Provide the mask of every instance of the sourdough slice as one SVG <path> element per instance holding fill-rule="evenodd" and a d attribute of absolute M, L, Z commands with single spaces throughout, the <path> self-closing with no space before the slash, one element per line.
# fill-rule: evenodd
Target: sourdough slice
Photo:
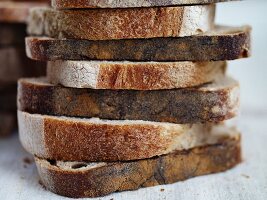
<path fill-rule="evenodd" d="M 28 32 L 32 35 L 43 35 L 60 39 L 67 38 L 97 40 L 116 39 L 139 38 L 170 37 L 174 37 L 194 35 L 199 33 L 208 31 L 212 29 L 214 25 L 215 5 L 211 4 L 212 5 L 203 5 L 179 7 L 138 8 L 138 9 L 131 8 L 127 9 L 98 9 L 76 10 L 56 10 L 48 8 L 38 8 L 31 10 L 29 20 Z"/>
<path fill-rule="evenodd" d="M 48 81 L 53 84 L 60 84 L 67 87 L 78 88 L 109 89 L 123 89 L 146 90 L 168 89 L 179 88 L 192 87 L 213 81 L 219 77 L 225 76 L 226 62 L 149 62 L 119 62 L 85 61 L 56 61 L 54 62 L 49 62 L 47 70 Z"/>
<path fill-rule="evenodd" d="M 4 2 L 0 1 L 0 22 L 13 23 L 26 23 L 29 15 L 29 10 L 34 7 L 40 7 L 47 6 L 48 4 L 41 1 L 41 2 L 18 2 L 6 1 Z"/>
<path fill-rule="evenodd" d="M 40 177 L 42 182 L 48 190 L 63 196 L 72 197 L 97 197 L 106 195 L 115 192 L 130 190 L 135 190 L 139 188 L 174 183 L 178 181 L 183 181 L 190 178 L 203 175 L 221 172 L 230 169 L 241 162 L 241 158 L 240 135 L 226 136 L 219 138 L 215 143 L 197 148 L 181 151 L 176 151 L 170 154 L 154 158 L 136 161 L 107 163 L 103 162 L 92 163 L 80 162 L 66 162 L 51 160 L 46 160 L 35 157 L 35 159 Z"/>
<path fill-rule="evenodd" d="M 3 84 L 12 83 L 17 82 L 18 79 L 22 77 L 26 77 L 41 76 L 45 75 L 45 63 L 40 62 L 31 60 L 26 56 L 24 47 L 5 47 L 1 48 L 0 46 L 0 83 Z"/>
<path fill-rule="evenodd" d="M 125 60 L 134 61 L 192 61 L 231 60 L 248 57 L 250 54 L 250 34 L 251 28 L 247 26 L 236 28 L 231 27 L 217 26 L 215 30 L 207 33 L 189 37 L 167 38 L 140 39 L 128 40 L 108 40 L 104 41 L 76 40 L 64 39 L 66 40 L 60 40 L 43 37 L 28 37 L 26 40 L 26 48 L 28 56 L 33 59 L 46 61 L 49 60 L 110 60 L 121 61 Z"/>
<path fill-rule="evenodd" d="M 8 113 L 0 111 L 0 138 L 2 137 L 6 137 L 10 135 L 15 129 L 17 127 L 16 120 L 16 116 L 13 112 L 13 115 L 12 113 Z"/>
<path fill-rule="evenodd" d="M 34 114 L 18 111 L 19 132 L 21 143 L 28 152 L 39 157 L 58 160 L 79 161 L 111 161 L 132 160 L 148 158 L 169 153 L 175 150 L 183 150 L 202 145 L 210 135 L 212 125 L 208 124 L 181 124 L 165 123 L 136 120 L 103 120 L 96 118 L 85 119 L 81 118 L 62 117 Z"/>
<path fill-rule="evenodd" d="M 51 85 L 44 78 L 34 79 L 20 79 L 18 87 L 18 109 L 25 112 L 60 116 L 83 117 L 88 118 L 95 117 L 103 119 L 124 120 L 140 120 L 177 123 L 182 124 L 204 122 L 217 122 L 226 120 L 236 116 L 239 106 L 239 83 L 230 78 L 224 77 L 217 80 L 213 83 L 204 85 L 200 87 L 180 89 L 164 90 L 139 91 L 135 90 L 101 90 L 87 89 L 67 88 L 60 86 Z"/>
<path fill-rule="evenodd" d="M 61 9 L 85 8 L 124 8 L 145 7 L 149 7 L 170 6 L 185 5 L 204 4 L 208 4 L 220 2 L 235 1 L 233 0 L 167 0 L 169 1 L 163 0 L 159 0 L 155 1 L 147 0 L 138 1 L 128 0 L 121 1 L 115 0 L 71 0 L 73 1 L 65 0 L 52 0 L 52 5 L 54 8 Z"/>
<path fill-rule="evenodd" d="M 24 46 L 26 34 L 26 25 L 24 24 L 18 24 L 4 23 L 0 23 L 0 47 L 7 46 Z"/>

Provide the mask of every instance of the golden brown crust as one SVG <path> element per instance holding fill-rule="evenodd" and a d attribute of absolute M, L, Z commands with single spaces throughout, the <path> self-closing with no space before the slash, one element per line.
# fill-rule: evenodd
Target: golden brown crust
<path fill-rule="evenodd" d="M 184 124 L 160 123 L 154 122 L 121 120 L 123 121 L 92 119 L 71 118 L 63 117 L 56 117 L 44 115 L 31 114 L 19 111 L 18 114 L 20 139 L 25 149 L 36 156 L 51 159 L 77 161 L 83 160 L 90 161 L 109 161 L 132 160 L 148 158 L 169 153 L 175 150 L 183 150 L 198 146 L 203 145 L 210 136 L 211 128 L 211 124 L 194 124 L 196 125 Z"/>
<path fill-rule="evenodd" d="M 221 2 L 234 1 L 232 0 L 167 0 L 169 1 L 163 0 L 159 0 L 155 1 L 147 0 L 138 1 L 126 0 L 122 1 L 114 0 L 74 0 L 71 1 L 67 0 L 52 0 L 52 6 L 55 8 L 60 9 L 81 8 L 119 8 L 140 7 L 146 7 L 167 6 L 186 5 L 203 4 L 207 4 Z"/>
<path fill-rule="evenodd" d="M 103 90 L 85 89 L 67 88 L 60 86 L 55 86 L 47 83 L 46 79 L 20 79 L 18 89 L 18 109 L 24 112 L 61 116 L 83 117 L 87 118 L 96 117 L 103 119 L 126 120 L 141 120 L 178 123 L 180 124 L 204 122 L 217 122 L 226 120 L 236 116 L 239 106 L 239 83 L 230 78 L 223 78 L 214 82 L 214 84 L 208 84 L 200 87 L 179 89 L 165 90 L 140 91 L 134 90 Z"/>
<path fill-rule="evenodd" d="M 214 81 L 216 79 L 225 75 L 226 66 L 226 62 L 116 62 L 72 61 L 57 61 L 53 62 L 48 62 L 47 76 L 50 83 L 62 85 L 66 87 L 79 88 L 106 89 L 147 90 L 155 90 L 168 89 L 192 87 L 197 86 Z"/>
<path fill-rule="evenodd" d="M 178 181 L 182 181 L 190 178 L 207 174 L 222 172 L 231 168 L 241 162 L 241 156 L 240 137 L 235 138 L 226 138 L 216 144 L 193 149 L 185 151 L 178 151 L 167 155 L 154 158 L 137 161 L 113 163 L 100 163 L 98 167 L 80 168 L 80 167 L 89 165 L 85 163 L 72 165 L 74 169 L 64 169 L 57 165 L 58 161 L 50 161 L 50 162 L 37 158 L 35 159 L 42 182 L 49 190 L 60 195 L 70 197 L 97 197 L 106 195 L 115 192 L 129 190 L 135 190 L 142 187 L 147 187 L 165 184 L 170 184 Z"/>
<path fill-rule="evenodd" d="M 119 39 L 142 38 L 167 37 L 176 37 L 193 35 L 211 30 L 214 26 L 215 5 L 211 4 L 209 5 L 203 5 L 180 7 L 163 7 L 118 9 L 97 9 L 61 10 L 56 10 L 47 8 L 41 9 L 40 8 L 31 10 L 29 20 L 28 33 L 32 35 L 48 36 L 53 38 L 57 38 L 61 39 L 66 38 L 81 39 L 96 40 Z"/>
<path fill-rule="evenodd" d="M 28 37 L 26 40 L 27 55 L 32 59 L 45 61 L 50 60 L 110 60 L 121 61 L 123 60 L 136 61 L 205 61 L 232 60 L 240 58 L 245 58 L 250 56 L 250 27 L 245 26 L 245 27 L 236 28 L 226 27 L 218 27 L 212 32 L 200 35 L 188 37 L 170 38 L 139 39 L 129 40 L 111 40 L 101 41 L 79 40 L 72 40 L 68 39 L 64 40 L 57 40 L 49 38 L 35 37 Z"/>
<path fill-rule="evenodd" d="M 47 3 L 37 2 L 32 1 L 31 3 L 30 1 L 24 2 L 15 2 L 9 1 L 1 2 L 0 0 L 0 22 L 11 23 L 26 23 L 29 15 L 29 10 L 34 7 L 46 6 L 48 5 Z"/>

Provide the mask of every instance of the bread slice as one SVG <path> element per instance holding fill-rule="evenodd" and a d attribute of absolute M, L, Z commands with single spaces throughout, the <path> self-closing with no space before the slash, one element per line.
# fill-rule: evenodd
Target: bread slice
<path fill-rule="evenodd" d="M 33 2 L 35 1 L 29 2 L 21 2 L 3 1 L 5 2 L 0 1 L 0 22 L 13 23 L 26 23 L 29 15 L 29 10 L 34 7 L 40 7 L 38 6 L 44 7 L 42 6 L 47 6 L 48 4 L 41 1 L 42 2 Z"/>
<path fill-rule="evenodd" d="M 120 162 L 109 163 L 101 162 L 94 163 L 80 162 L 66 162 L 51 160 L 46 160 L 35 157 L 35 159 L 41 180 L 47 189 L 57 194 L 69 197 L 97 197 L 106 195 L 114 192 L 118 192 L 128 190 L 135 190 L 142 187 L 147 187 L 166 184 L 170 184 L 179 181 L 183 181 L 190 178 L 203 175 L 221 172 L 229 169 L 241 162 L 240 134 L 235 136 L 225 136 L 220 138 L 213 144 L 187 150 L 174 152 L 166 155 L 138 161 Z"/>
<path fill-rule="evenodd" d="M 4 23 L 0 23 L 0 47 L 7 46 L 21 46 L 21 47 L 25 45 L 26 30 L 26 24 L 20 24 Z"/>
<path fill-rule="evenodd" d="M 19 132 L 21 143 L 28 152 L 39 157 L 58 160 L 81 161 L 111 161 L 132 160 L 148 158 L 169 153 L 177 149 L 182 150 L 191 148 L 197 146 L 202 145 L 209 136 L 211 124 L 181 124 L 165 123 L 136 120 L 103 120 L 96 118 L 85 119 L 81 118 L 62 117 L 34 114 L 18 111 Z"/>
<path fill-rule="evenodd" d="M 147 0 L 138 1 L 128 0 L 121 1 L 115 0 L 71 0 L 73 1 L 65 0 L 52 0 L 52 5 L 54 8 L 61 9 L 85 8 L 117 8 L 144 7 L 148 7 L 169 6 L 186 5 L 203 4 L 207 4 L 221 2 L 234 1 L 232 0 L 167 0 L 169 1 L 163 0 L 159 0 L 155 1 Z"/>
<path fill-rule="evenodd" d="M 168 90 L 141 91 L 131 90 L 103 90 L 85 89 L 67 88 L 60 86 L 50 85 L 46 80 L 42 79 L 21 79 L 18 84 L 18 109 L 24 112 L 61 116 L 83 117 L 87 118 L 96 117 L 103 119 L 124 120 L 140 120 L 177 123 L 182 124 L 186 123 L 211 122 L 217 122 L 232 118 L 237 114 L 239 106 L 239 83 L 230 78 L 222 78 L 211 84 L 204 85 L 200 87 Z"/>
<path fill-rule="evenodd" d="M 56 61 L 48 63 L 47 74 L 49 83 L 60 84 L 67 87 L 78 88 L 109 89 L 123 89 L 146 90 L 168 89 L 179 88 L 192 87 L 213 81 L 219 77 L 224 76 L 226 68 L 226 62 L 149 62 L 131 62 L 85 61 Z"/>
<path fill-rule="evenodd" d="M 17 82 L 18 79 L 22 77 L 26 77 L 39 76 L 45 75 L 45 63 L 34 61 L 26 57 L 25 51 L 24 47 L 5 47 L 1 48 L 0 46 L 0 84 L 4 83 L 4 84 Z"/>
<path fill-rule="evenodd" d="M 3 137 L 9 136 L 14 130 L 15 132 L 16 125 L 17 127 L 16 122 L 16 115 L 11 113 L 8 113 L 0 111 L 0 138 Z"/>
<path fill-rule="evenodd" d="M 213 4 L 209 5 L 203 5 L 180 7 L 168 7 L 140 8 L 136 9 L 132 8 L 128 9 L 105 9 L 69 10 L 56 10 L 48 8 L 37 8 L 32 10 L 30 14 L 28 30 L 29 34 L 34 35 L 43 35 L 59 39 L 66 38 L 97 40 L 117 39 L 138 38 L 170 37 L 187 36 L 205 32 L 212 29 L 214 25 L 215 6 Z"/>
<path fill-rule="evenodd" d="M 250 54 L 250 34 L 251 28 L 247 26 L 238 28 L 224 27 L 218 27 L 213 31 L 207 33 L 189 37 L 167 38 L 140 39 L 128 40 L 108 40 L 104 41 L 76 40 L 64 39 L 66 40 L 60 40 L 43 37 L 28 37 L 26 40 L 26 45 L 27 55 L 32 59 L 45 61 L 50 60 L 108 60 L 121 61 L 125 60 L 134 61 L 192 61 L 231 60 L 248 57 Z"/>

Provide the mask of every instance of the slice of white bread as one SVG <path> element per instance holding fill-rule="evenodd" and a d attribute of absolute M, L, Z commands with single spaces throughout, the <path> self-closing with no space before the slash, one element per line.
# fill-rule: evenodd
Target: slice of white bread
<path fill-rule="evenodd" d="M 218 78 L 224 76 L 226 67 L 226 62 L 130 62 L 124 61 L 120 62 L 104 61 L 56 61 L 52 62 L 48 62 L 47 73 L 48 81 L 53 84 L 59 84 L 67 87 L 78 88 L 109 89 L 123 89 L 146 90 L 168 89 L 192 87 L 213 81 Z"/>
<path fill-rule="evenodd" d="M 241 162 L 241 157 L 240 136 L 237 131 L 223 128 L 220 132 L 226 134 L 225 136 L 222 135 L 210 143 L 200 147 L 188 150 L 178 151 L 166 155 L 143 160 L 123 162 L 106 163 L 104 162 L 91 163 L 83 162 L 66 162 L 36 158 L 35 159 L 42 183 L 49 190 L 60 195 L 76 198 L 77 197 L 97 197 L 106 195 L 113 192 L 129 190 L 135 190 L 139 188 L 172 183 L 185 180 L 197 176 L 225 171 L 233 167 Z"/>
<path fill-rule="evenodd" d="M 167 6 L 188 5 L 206 4 L 213 3 L 222 2 L 233 1 L 235 0 L 166 0 L 144 0 L 140 1 L 136 0 L 122 0 L 124 1 L 118 0 L 71 0 L 73 1 L 65 0 L 52 0 L 52 5 L 54 8 L 61 9 L 83 8 L 123 8 L 138 7 L 136 8 L 143 7 L 150 7 Z"/>
<path fill-rule="evenodd" d="M 132 160 L 148 158 L 169 153 L 175 150 L 183 150 L 198 146 L 203 145 L 209 137 L 212 130 L 212 124 L 179 124 L 155 122 L 136 120 L 103 120 L 96 118 L 87 119 L 66 117 L 59 117 L 35 114 L 31 114 L 24 112 L 18 111 L 19 131 L 20 139 L 22 144 L 27 151 L 39 157 L 58 160 L 79 161 L 109 161 Z"/>
<path fill-rule="evenodd" d="M 68 38 L 94 40 L 120 39 L 141 38 L 170 37 L 175 37 L 190 36 L 208 31 L 214 28 L 215 4 L 211 4 L 209 5 L 202 5 L 178 7 L 163 7 L 118 9 L 89 9 L 67 10 L 58 10 L 47 8 L 40 8 L 32 9 L 30 13 L 28 31 L 30 35 L 43 35 L 55 38 Z"/>

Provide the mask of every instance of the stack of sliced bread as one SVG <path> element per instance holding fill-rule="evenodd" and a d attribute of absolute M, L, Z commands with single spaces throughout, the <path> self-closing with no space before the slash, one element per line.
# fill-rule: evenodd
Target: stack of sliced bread
<path fill-rule="evenodd" d="M 24 43 L 26 35 L 26 20 L 28 16 L 29 9 L 35 6 L 43 6 L 45 5 L 44 1 L 34 1 L 30 2 L 30 1 L 25 2 L 19 1 L 4 1 L 0 0 L 0 137 L 9 135 L 16 127 L 16 104 L 17 80 L 22 77 L 45 75 L 44 63 L 40 63 L 44 66 L 39 66 L 40 62 L 38 62 L 31 60 L 26 57 Z"/>
<path fill-rule="evenodd" d="M 250 27 L 230 27 L 214 25 L 215 3 L 228 0 L 173 0 L 169 1 L 105 0 L 52 0 L 52 8 L 40 8 L 31 10 L 29 21 L 28 31 L 31 36 L 26 38 L 27 55 L 30 59 L 48 62 L 47 77 L 20 79 L 18 89 L 18 113 L 20 140 L 26 150 L 34 155 L 42 183 L 48 189 L 55 193 L 70 197 L 97 197 L 119 191 L 134 190 L 139 188 L 173 183 L 197 176 L 225 171 L 237 165 L 241 160 L 240 134 L 235 128 L 227 128 L 223 122 L 236 116 L 239 108 L 239 83 L 226 75 L 226 61 L 248 57 L 250 53 Z"/>

